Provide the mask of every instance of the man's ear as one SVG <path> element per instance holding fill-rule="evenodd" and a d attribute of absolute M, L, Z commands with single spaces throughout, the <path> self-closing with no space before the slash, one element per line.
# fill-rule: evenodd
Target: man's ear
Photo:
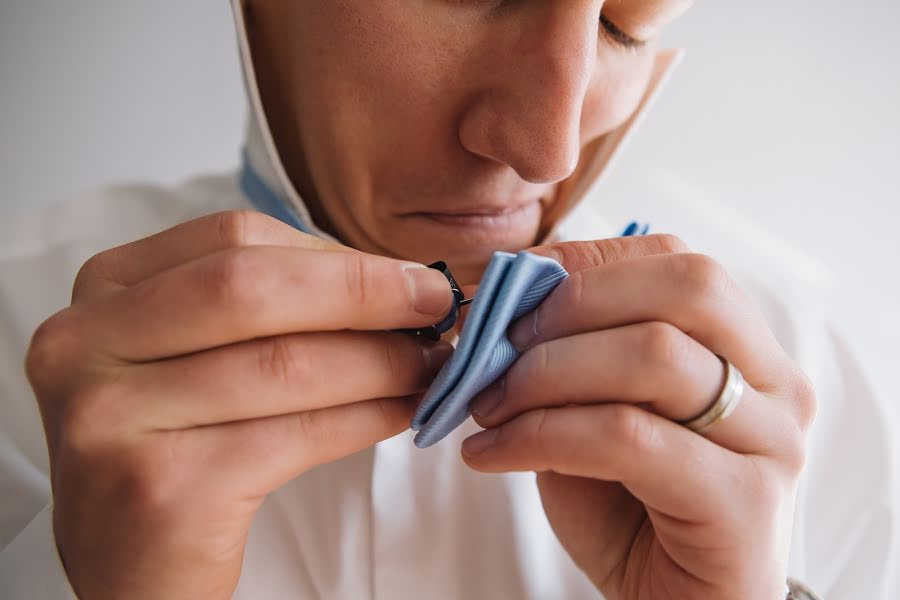
<path fill-rule="evenodd" d="M 585 196 L 592 187 L 601 181 L 621 152 L 630 137 L 654 103 L 674 70 L 684 56 L 684 51 L 680 49 L 668 49 L 657 52 L 653 69 L 644 94 L 634 112 L 628 120 L 616 129 L 588 145 L 582 152 L 582 156 L 587 162 L 586 166 L 577 171 L 570 183 L 571 187 L 563 192 L 561 200 L 545 216 L 541 234 L 538 239 L 546 239 L 556 224 L 570 212 Z"/>

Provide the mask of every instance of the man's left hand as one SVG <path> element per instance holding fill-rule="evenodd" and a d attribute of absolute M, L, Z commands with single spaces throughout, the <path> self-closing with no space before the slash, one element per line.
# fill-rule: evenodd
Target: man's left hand
<path fill-rule="evenodd" d="M 538 309 L 511 326 L 510 339 L 524 354 L 504 377 L 477 397 L 472 405 L 476 421 L 487 430 L 464 441 L 463 457 L 472 468 L 487 472 L 534 471 L 550 523 L 569 554 L 608 598 L 783 598 L 796 485 L 804 463 L 806 434 L 815 413 L 815 397 L 809 381 L 777 342 L 759 311 L 719 264 L 706 256 L 689 253 L 683 243 L 670 236 L 649 236 L 589 242 L 564 243 L 532 250 L 560 261 L 571 274 Z M 742 399 L 734 413 L 701 435 L 677 423 L 703 414 L 722 390 L 724 367 L 719 355 L 734 364 L 746 379 Z"/>

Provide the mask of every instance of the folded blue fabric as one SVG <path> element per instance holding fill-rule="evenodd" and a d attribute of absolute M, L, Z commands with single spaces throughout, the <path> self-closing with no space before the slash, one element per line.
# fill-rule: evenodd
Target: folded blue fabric
<path fill-rule="evenodd" d="M 416 447 L 425 448 L 439 442 L 468 418 L 470 402 L 477 394 L 501 377 L 520 355 L 505 335 L 511 323 L 536 308 L 569 273 L 555 260 L 522 251 L 516 255 L 500 252 L 494 254 L 482 278 L 459 339 L 456 350 L 431 385 L 412 420 L 411 427 L 418 432 L 415 438 Z"/>

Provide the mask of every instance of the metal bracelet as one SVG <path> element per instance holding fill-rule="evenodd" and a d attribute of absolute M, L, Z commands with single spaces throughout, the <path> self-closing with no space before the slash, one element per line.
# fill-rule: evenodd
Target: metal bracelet
<path fill-rule="evenodd" d="M 787 587 L 786 600 L 821 600 L 821 598 L 817 595 L 806 585 L 792 578 L 788 578 L 787 583 Z"/>

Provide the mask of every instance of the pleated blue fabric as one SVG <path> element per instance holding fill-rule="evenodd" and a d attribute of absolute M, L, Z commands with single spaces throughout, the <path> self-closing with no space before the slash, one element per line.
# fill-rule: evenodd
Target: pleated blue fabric
<path fill-rule="evenodd" d="M 466 420 L 470 414 L 469 405 L 474 396 L 501 377 L 518 358 L 519 354 L 507 337 L 506 332 L 511 323 L 536 308 L 569 274 L 557 261 L 522 251 L 516 255 L 500 252 L 494 254 L 484 274 L 459 339 L 456 350 L 428 390 L 411 422 L 412 429 L 419 431 L 415 437 L 416 446 L 426 448 L 440 441 Z"/>

